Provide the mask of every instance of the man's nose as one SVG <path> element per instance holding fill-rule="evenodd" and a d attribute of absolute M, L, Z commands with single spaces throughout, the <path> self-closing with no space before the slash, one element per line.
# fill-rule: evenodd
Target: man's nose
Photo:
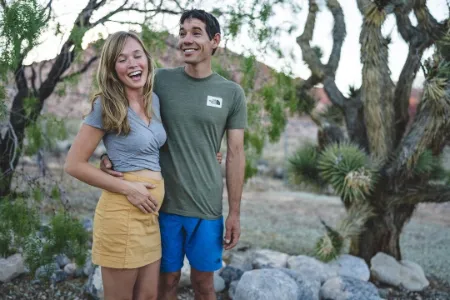
<path fill-rule="evenodd" d="M 187 33 L 183 39 L 183 43 L 189 44 L 193 43 L 193 38 L 191 34 Z"/>

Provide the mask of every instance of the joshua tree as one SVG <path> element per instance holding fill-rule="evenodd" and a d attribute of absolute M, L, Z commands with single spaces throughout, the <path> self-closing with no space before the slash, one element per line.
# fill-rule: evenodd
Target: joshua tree
<path fill-rule="evenodd" d="M 399 238 L 405 223 L 410 219 L 418 203 L 433 202 L 439 203 L 450 200 L 450 186 L 441 178 L 442 170 L 437 162 L 450 132 L 450 21 L 437 22 L 427 8 L 425 0 L 390 0 L 383 1 L 357 0 L 358 7 L 363 17 L 360 39 L 362 71 L 362 86 L 358 89 L 352 88 L 347 98 L 336 86 L 335 78 L 346 33 L 343 11 L 338 0 L 327 0 L 326 3 L 334 18 L 333 39 L 333 48 L 327 63 L 322 63 L 319 50 L 310 44 L 313 34 L 318 6 L 315 0 L 309 0 L 309 12 L 303 33 L 296 40 L 301 48 L 304 60 L 311 70 L 311 76 L 297 88 L 299 107 L 309 113 L 319 126 L 319 146 L 302 148 L 291 160 L 291 167 L 297 176 L 305 180 L 330 184 L 340 197 L 346 209 L 347 215 L 335 229 L 325 224 L 327 234 L 317 244 L 318 255 L 328 260 L 339 253 L 346 239 L 350 241 L 350 253 L 364 258 L 368 263 L 376 253 L 383 252 L 401 260 Z M 388 52 L 390 39 L 382 34 L 382 25 L 389 14 L 394 14 L 399 33 L 409 46 L 406 62 L 398 79 L 395 84 L 390 76 Z M 408 110 L 413 81 L 422 65 L 426 78 L 423 88 L 423 95 L 414 119 L 410 120 Z M 326 114 L 317 114 L 311 109 L 313 101 L 308 91 L 320 82 L 333 105 Z M 421 60 L 425 49 L 435 46 L 434 56 L 422 64 Z M 415 14 L 417 25 L 413 25 L 410 18 L 411 11 Z"/>

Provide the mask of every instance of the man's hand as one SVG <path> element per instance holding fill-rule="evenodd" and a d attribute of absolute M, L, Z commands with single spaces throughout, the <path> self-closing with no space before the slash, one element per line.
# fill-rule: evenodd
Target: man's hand
<path fill-rule="evenodd" d="M 240 219 L 239 215 L 231 214 L 229 214 L 226 220 L 225 224 L 226 232 L 225 231 L 224 246 L 225 250 L 229 250 L 236 246 L 239 240 L 241 231 L 240 226 Z"/>
<path fill-rule="evenodd" d="M 112 168 L 112 164 L 107 155 L 102 155 L 100 165 L 100 169 L 104 172 L 115 177 L 117 177 L 123 179 L 123 173 L 115 171 Z"/>

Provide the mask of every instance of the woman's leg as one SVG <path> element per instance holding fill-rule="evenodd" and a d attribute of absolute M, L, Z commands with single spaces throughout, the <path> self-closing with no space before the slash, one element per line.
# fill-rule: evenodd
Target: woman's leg
<path fill-rule="evenodd" d="M 158 295 L 158 282 L 160 270 L 160 260 L 147 265 L 138 269 L 138 274 L 136 282 L 134 289 L 134 295 L 133 300 L 156 300 Z"/>
<path fill-rule="evenodd" d="M 104 290 L 104 300 L 133 300 L 133 291 L 138 275 L 139 269 L 119 269 L 103 267 L 101 269 L 102 273 L 102 277 Z"/>

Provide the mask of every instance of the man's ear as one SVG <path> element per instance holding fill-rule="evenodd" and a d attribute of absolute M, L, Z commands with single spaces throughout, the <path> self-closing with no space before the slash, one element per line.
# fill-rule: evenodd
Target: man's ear
<path fill-rule="evenodd" d="M 221 40 L 221 36 L 220 33 L 216 33 L 214 37 L 213 37 L 211 41 L 212 43 L 212 47 L 213 49 L 217 49 L 219 45 Z"/>

